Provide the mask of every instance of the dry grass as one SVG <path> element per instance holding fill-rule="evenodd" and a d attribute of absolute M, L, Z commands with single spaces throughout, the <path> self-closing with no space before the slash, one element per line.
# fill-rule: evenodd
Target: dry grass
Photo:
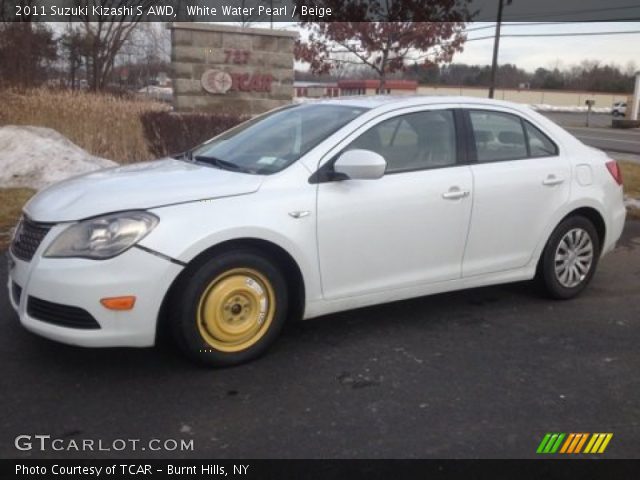
<path fill-rule="evenodd" d="M 618 161 L 621 168 L 624 185 L 625 194 L 636 199 L 640 199 L 640 164 L 622 161 Z"/>
<path fill-rule="evenodd" d="M 630 162 L 618 161 L 622 171 L 622 175 L 624 183 L 624 187 L 625 195 L 640 200 L 640 164 L 632 163 Z M 636 208 L 628 207 L 628 211 L 627 218 L 638 220 L 640 220 L 640 209 Z"/>
<path fill-rule="evenodd" d="M 90 153 L 122 163 L 129 163 L 153 158 L 145 138 L 140 116 L 143 112 L 165 110 L 169 107 L 159 102 L 118 98 L 111 95 L 85 92 L 58 91 L 39 89 L 21 93 L 9 90 L 0 91 L 0 125 L 29 125 L 47 127 L 56 130 Z"/>
<path fill-rule="evenodd" d="M 625 195 L 640 200 L 640 164 L 628 162 L 618 161 L 621 168 L 624 186 Z M 640 209 L 628 207 L 628 211 L 627 218 L 638 220 L 640 220 Z"/>
<path fill-rule="evenodd" d="M 11 229 L 15 226 L 21 213 L 22 207 L 36 191 L 26 188 L 11 188 L 9 189 L 0 189 L 0 251 L 7 249 L 10 239 Z"/>

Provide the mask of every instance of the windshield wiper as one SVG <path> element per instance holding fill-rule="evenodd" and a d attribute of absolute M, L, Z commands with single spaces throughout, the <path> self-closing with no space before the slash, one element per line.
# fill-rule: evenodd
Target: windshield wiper
<path fill-rule="evenodd" d="M 221 159 L 215 157 L 207 156 L 195 156 L 194 159 L 195 162 L 210 164 L 211 165 L 224 170 L 236 171 L 246 173 L 253 173 L 251 170 L 236 164 L 232 162 Z"/>

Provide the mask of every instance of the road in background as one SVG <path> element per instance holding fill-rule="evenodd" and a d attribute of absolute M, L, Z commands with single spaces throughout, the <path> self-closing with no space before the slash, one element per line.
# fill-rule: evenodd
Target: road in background
<path fill-rule="evenodd" d="M 538 111 L 542 114 L 565 128 L 570 127 L 586 127 L 586 113 L 556 112 L 552 112 Z M 591 128 L 610 128 L 612 124 L 612 115 L 603 113 L 592 113 L 589 122 Z"/>
<path fill-rule="evenodd" d="M 264 358 L 236 368 L 210 370 L 190 364 L 171 349 L 81 349 L 52 342 L 26 332 L 9 306 L 6 289 L 0 288 L 0 458 L 190 457 L 201 458 L 536 458 L 535 450 L 546 432 L 611 432 L 614 436 L 602 458 L 638 458 L 640 439 L 640 222 L 628 222 L 620 247 L 603 259 L 591 285 L 578 299 L 555 302 L 537 295 L 530 284 L 513 284 L 438 295 L 347 312 L 289 325 L 273 349 Z M 102 439 L 106 446 L 114 439 L 194 439 L 194 452 L 17 451 L 13 444 L 16 435 L 46 434 L 80 443 L 82 439 Z M 0 284 L 6 285 L 6 261 L 0 259 Z"/>
<path fill-rule="evenodd" d="M 625 154 L 625 160 L 640 162 L 640 129 L 611 129 L 611 123 L 612 118 L 610 114 L 591 114 L 590 128 L 586 128 L 586 113 L 540 112 L 570 132 L 586 144 L 608 152 Z"/>

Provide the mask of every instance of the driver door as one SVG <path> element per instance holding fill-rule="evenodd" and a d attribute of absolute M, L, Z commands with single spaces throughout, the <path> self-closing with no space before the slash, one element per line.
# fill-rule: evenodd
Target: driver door
<path fill-rule="evenodd" d="M 324 298 L 331 299 L 348 297 L 460 278 L 462 261 L 471 212 L 472 178 L 470 168 L 460 163 L 454 109 L 444 108 L 388 114 L 354 132 L 343 151 L 354 149 L 371 150 L 383 156 L 387 163 L 385 175 L 378 180 L 354 180 L 326 181 L 318 185 L 317 226 L 321 275 Z"/>

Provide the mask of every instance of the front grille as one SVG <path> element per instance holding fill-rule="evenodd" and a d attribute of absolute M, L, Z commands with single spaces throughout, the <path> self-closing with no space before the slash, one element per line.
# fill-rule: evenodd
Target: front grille
<path fill-rule="evenodd" d="M 45 322 L 69 328 L 84 329 L 100 329 L 100 325 L 90 313 L 83 309 L 78 307 L 64 305 L 50 302 L 30 296 L 28 296 L 27 312 L 30 317 Z"/>
<path fill-rule="evenodd" d="M 26 217 L 24 217 L 17 228 L 11 248 L 12 253 L 18 258 L 27 262 L 31 260 L 46 235 L 53 226 L 50 224 L 35 223 Z"/>
<path fill-rule="evenodd" d="M 12 296 L 14 301 L 17 306 L 18 304 L 19 306 L 22 293 L 22 289 L 17 283 L 13 282 L 12 283 Z"/>

